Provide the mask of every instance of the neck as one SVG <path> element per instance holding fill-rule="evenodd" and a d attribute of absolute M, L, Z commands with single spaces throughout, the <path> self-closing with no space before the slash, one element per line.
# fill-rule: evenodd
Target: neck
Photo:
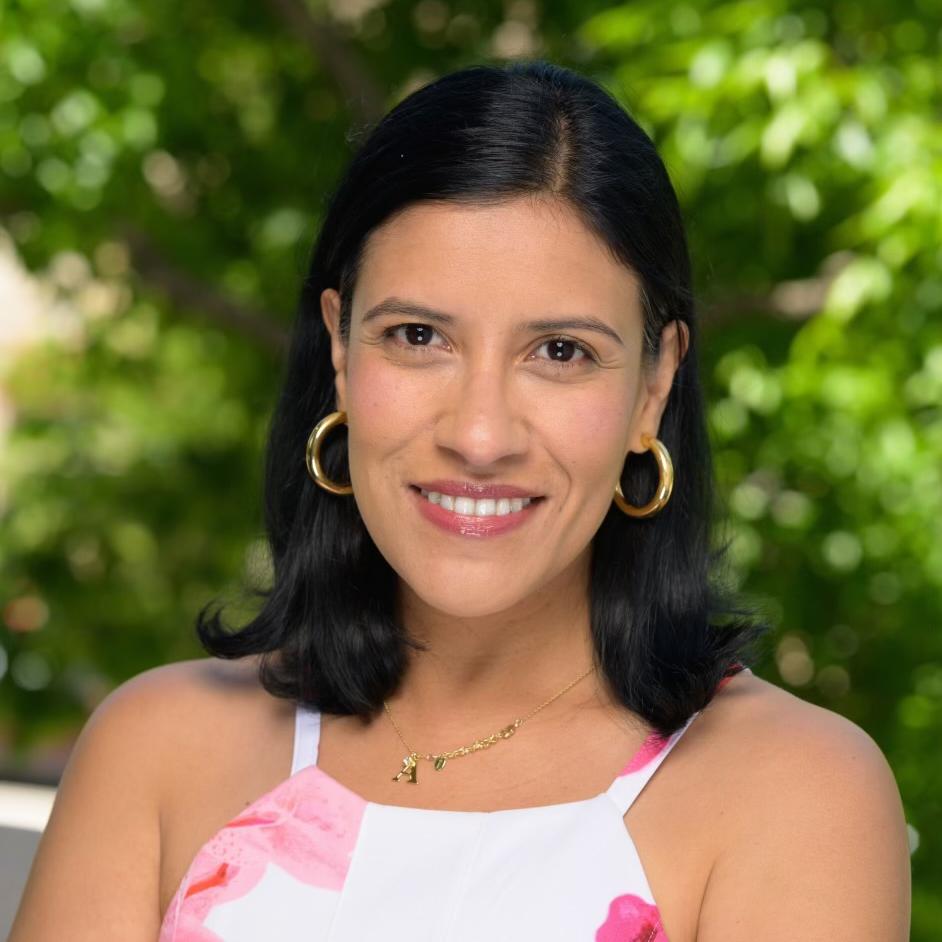
<path fill-rule="evenodd" d="M 472 616 L 456 616 L 429 607 L 403 583 L 400 593 L 400 618 L 412 637 L 426 645 L 425 651 L 413 651 L 401 686 L 386 702 L 400 727 L 422 734 L 467 737 L 468 731 L 502 727 L 528 714 L 586 672 L 593 664 L 586 572 L 583 565 L 506 611 Z M 572 715 L 579 707 L 598 706 L 602 698 L 597 674 L 592 671 L 527 722 L 550 723 Z"/>

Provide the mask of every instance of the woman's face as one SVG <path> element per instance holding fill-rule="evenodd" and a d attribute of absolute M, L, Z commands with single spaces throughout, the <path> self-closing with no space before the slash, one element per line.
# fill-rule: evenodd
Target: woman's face
<path fill-rule="evenodd" d="M 322 314 L 331 334 L 338 407 L 347 413 L 349 465 L 355 500 L 372 539 L 408 589 L 433 609 L 454 616 L 485 616 L 512 609 L 545 592 L 569 586 L 588 561 L 589 544 L 607 512 L 628 451 L 642 451 L 641 432 L 656 433 L 676 365 L 674 324 L 665 329 L 661 366 L 644 373 L 641 366 L 642 321 L 638 283 L 563 204 L 517 199 L 497 206 L 413 205 L 370 235 L 353 301 L 348 347 L 339 337 L 339 295 L 332 288 L 322 292 Z M 429 502 L 418 490 L 424 484 L 441 493 L 470 486 L 474 510 L 495 511 L 484 517 L 468 514 L 470 503 Z M 539 499 L 523 509 L 499 493 L 488 506 L 486 488 L 503 485 Z M 535 323 L 580 320 L 563 327 Z"/>

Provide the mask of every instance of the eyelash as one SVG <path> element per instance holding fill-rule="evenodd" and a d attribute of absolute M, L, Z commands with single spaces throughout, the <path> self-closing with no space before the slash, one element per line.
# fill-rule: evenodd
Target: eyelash
<path fill-rule="evenodd" d="M 559 341 L 573 344 L 578 349 L 585 354 L 586 360 L 579 360 L 572 363 L 565 363 L 553 360 L 545 361 L 562 370 L 577 368 L 580 363 L 585 362 L 598 363 L 597 359 L 586 345 L 572 338 L 560 335 L 542 340 L 539 346 Z M 389 327 L 383 331 L 383 337 L 393 339 L 393 335 L 403 327 L 412 326 L 418 326 L 437 333 L 436 329 L 420 322 L 408 322 Z M 397 345 L 406 349 L 414 351 L 429 349 L 421 345 L 413 345 L 396 341 Z"/>

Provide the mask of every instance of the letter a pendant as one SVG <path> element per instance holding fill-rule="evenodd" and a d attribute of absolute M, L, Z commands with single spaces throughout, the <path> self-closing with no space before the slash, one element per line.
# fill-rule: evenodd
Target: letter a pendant
<path fill-rule="evenodd" d="M 393 777 L 392 781 L 399 781 L 403 775 L 409 775 L 408 781 L 413 784 L 417 783 L 417 757 L 414 753 L 403 758 L 403 768 Z"/>

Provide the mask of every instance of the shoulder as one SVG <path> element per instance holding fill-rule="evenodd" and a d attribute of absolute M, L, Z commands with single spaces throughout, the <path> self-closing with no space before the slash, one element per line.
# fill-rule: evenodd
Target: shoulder
<path fill-rule="evenodd" d="M 258 680 L 258 657 L 230 661 L 214 658 L 201 658 L 169 663 L 144 671 L 120 685 L 100 704 L 88 723 L 102 727 L 100 735 L 113 741 L 122 750 L 137 743 L 144 745 L 149 754 L 160 758 L 160 773 L 153 776 L 154 798 L 164 812 L 192 782 L 192 776 L 205 765 L 206 756 L 212 753 L 223 770 L 227 756 L 234 759 L 244 756 L 249 742 L 263 742 L 281 726 L 288 707 L 266 692 Z"/>
<path fill-rule="evenodd" d="M 883 810 L 892 814 L 903 811 L 895 778 L 882 750 L 869 733 L 845 716 L 814 704 L 751 673 L 737 674 L 704 710 L 718 735 L 711 748 L 717 748 L 731 775 L 724 775 L 724 783 L 735 793 L 734 781 L 742 782 L 743 792 L 736 797 L 744 825 L 763 823 L 782 809 L 798 810 L 809 804 L 840 805 L 846 814 Z"/>
<path fill-rule="evenodd" d="M 147 670 L 120 684 L 99 703 L 80 731 L 60 780 L 50 817 L 41 837 L 13 928 L 11 940 L 60 937 L 132 940 L 154 938 L 161 849 L 161 820 L 164 796 L 193 756 L 206 750 L 223 709 L 229 705 L 237 716 L 247 715 L 261 697 L 252 664 L 247 661 L 229 663 L 205 659 L 172 663 Z"/>
<path fill-rule="evenodd" d="M 184 747 L 218 728 L 217 720 L 228 711 L 253 708 L 266 697 L 257 679 L 256 658 L 228 661 L 212 658 L 200 658 L 163 664 L 139 673 L 114 688 L 93 711 L 82 731 L 78 745 L 84 740 L 94 740 L 101 748 L 112 744 L 122 751 L 139 747 L 153 754 L 158 746 Z"/>
<path fill-rule="evenodd" d="M 722 746 L 724 796 L 719 806 L 725 834 L 708 880 L 700 916 L 699 942 L 746 940 L 760 936 L 770 942 L 780 939 L 847 937 L 880 940 L 908 938 L 909 902 L 909 853 L 905 819 L 896 779 L 880 747 L 866 731 L 844 716 L 808 702 L 750 673 L 735 678 L 707 707 Z"/>
<path fill-rule="evenodd" d="M 166 761 L 171 756 L 176 758 L 189 746 L 200 746 L 219 726 L 218 721 L 226 709 L 248 709 L 261 698 L 253 660 L 246 659 L 230 662 L 206 658 L 169 663 L 146 670 L 124 681 L 108 693 L 87 719 L 73 747 L 59 786 L 59 792 L 72 790 L 101 777 L 135 779 L 140 799 L 159 803 L 161 788 L 172 765 Z"/>
<path fill-rule="evenodd" d="M 160 699 L 169 695 L 202 698 L 230 695 L 248 694 L 258 690 L 257 673 L 258 657 L 252 657 L 229 661 L 211 657 L 205 657 L 166 663 L 146 670 L 130 678 L 112 690 L 95 711 L 113 712 L 120 705 L 151 699 Z"/>
<path fill-rule="evenodd" d="M 114 689 L 97 708 L 96 713 L 114 717 L 124 714 L 143 715 L 143 711 L 154 708 L 148 720 L 158 729 L 163 726 L 170 732 L 178 733 L 194 727 L 193 721 L 201 716 L 243 708 L 251 710 L 273 699 L 261 686 L 258 677 L 259 656 L 252 656 L 230 661 L 211 657 L 198 658 L 167 663 L 139 673 Z M 184 719 L 188 720 L 181 728 L 180 721 Z"/>
<path fill-rule="evenodd" d="M 742 673 L 734 678 L 708 706 L 724 729 L 727 748 L 735 751 L 749 750 L 739 768 L 748 778 L 772 787 L 775 781 L 781 781 L 781 791 L 812 792 L 825 782 L 848 788 L 861 788 L 898 800 L 899 794 L 893 774 L 882 751 L 870 734 L 845 716 L 814 704 L 751 673 Z M 759 810 L 766 805 L 760 801 Z"/>

